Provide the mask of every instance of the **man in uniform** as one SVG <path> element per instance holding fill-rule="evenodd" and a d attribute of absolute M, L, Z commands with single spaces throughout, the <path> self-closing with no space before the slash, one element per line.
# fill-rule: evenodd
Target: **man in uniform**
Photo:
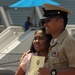
<path fill-rule="evenodd" d="M 55 74 L 60 75 L 75 75 L 75 39 L 69 35 L 67 29 L 66 31 L 66 27 L 68 20 L 68 14 L 69 14 L 73 13 L 68 9 L 60 6 L 57 6 L 49 4 L 43 4 L 43 17 L 45 17 L 45 23 L 44 25 L 46 29 L 46 33 L 49 34 L 51 34 L 53 38 L 50 43 L 50 49 L 48 55 L 49 58 L 48 61 L 49 68 L 40 68 L 38 72 L 39 72 L 39 75 L 57 75 Z"/>

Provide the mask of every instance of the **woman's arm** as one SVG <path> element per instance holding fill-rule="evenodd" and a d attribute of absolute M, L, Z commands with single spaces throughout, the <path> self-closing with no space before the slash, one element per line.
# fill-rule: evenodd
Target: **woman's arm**
<path fill-rule="evenodd" d="M 20 64 L 26 55 L 27 56 L 30 52 L 30 50 L 29 50 L 23 54 L 20 60 Z"/>
<path fill-rule="evenodd" d="M 15 74 L 16 75 L 25 75 L 25 73 L 21 66 L 19 64 L 19 66 Z"/>
<path fill-rule="evenodd" d="M 27 67 L 31 59 L 32 53 L 30 53 L 30 49 L 29 51 L 25 52 L 22 56 L 20 60 L 20 63 L 18 68 L 15 74 L 16 75 L 25 75 L 26 72 L 28 67 Z"/>

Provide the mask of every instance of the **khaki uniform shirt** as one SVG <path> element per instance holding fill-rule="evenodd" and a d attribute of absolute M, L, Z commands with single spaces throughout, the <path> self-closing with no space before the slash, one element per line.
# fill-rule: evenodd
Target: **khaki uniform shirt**
<path fill-rule="evenodd" d="M 50 45 L 51 45 L 48 56 L 49 56 L 48 63 L 48 64 L 51 70 L 53 68 L 60 69 L 64 69 L 70 67 L 75 67 L 75 39 L 69 35 L 67 30 L 64 30 L 59 36 L 56 41 L 57 42 L 53 42 L 53 38 L 51 41 Z"/>

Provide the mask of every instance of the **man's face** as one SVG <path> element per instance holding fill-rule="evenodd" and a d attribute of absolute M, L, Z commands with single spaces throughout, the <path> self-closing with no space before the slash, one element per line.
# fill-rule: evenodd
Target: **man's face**
<path fill-rule="evenodd" d="M 54 18 L 46 18 L 46 20 L 44 24 L 44 25 L 46 29 L 46 33 L 49 34 L 54 34 L 59 31 L 60 26 L 60 22 L 57 18 L 53 17 Z"/>

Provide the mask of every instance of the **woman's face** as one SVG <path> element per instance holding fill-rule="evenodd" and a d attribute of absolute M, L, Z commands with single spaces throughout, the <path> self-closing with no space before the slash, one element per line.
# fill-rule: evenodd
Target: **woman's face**
<path fill-rule="evenodd" d="M 42 30 L 38 30 L 35 35 L 34 37 L 33 44 L 34 47 L 36 51 L 40 52 L 41 51 L 47 51 L 49 47 L 49 42 L 46 36 Z"/>

